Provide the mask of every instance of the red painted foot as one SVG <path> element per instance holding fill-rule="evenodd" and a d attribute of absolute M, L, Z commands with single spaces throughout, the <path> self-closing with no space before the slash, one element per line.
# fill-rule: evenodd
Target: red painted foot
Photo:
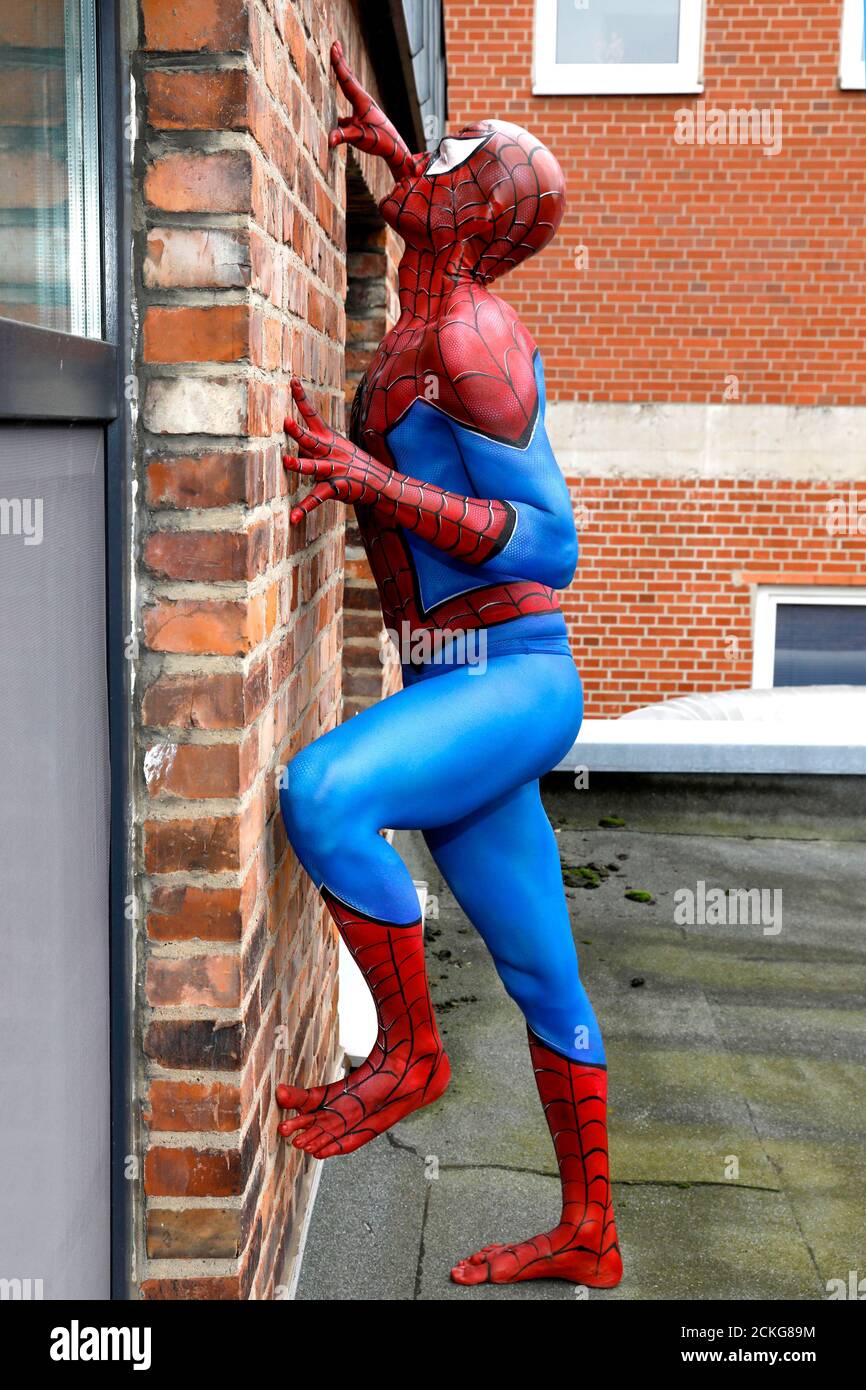
<path fill-rule="evenodd" d="M 298 1148 L 318 1158 L 347 1154 L 369 1142 L 414 1111 L 433 1102 L 443 1094 L 450 1079 L 450 1067 L 438 1031 L 428 990 L 421 923 L 394 927 L 371 921 L 326 894 L 326 903 L 369 986 L 378 1010 L 379 1032 L 373 1051 L 363 1064 L 335 1083 L 310 1089 L 281 1085 L 275 1091 L 279 1106 L 299 1113 L 279 1123 L 278 1131 Z"/>
<path fill-rule="evenodd" d="M 529 1040 L 537 1084 L 556 1152 L 562 1186 L 562 1217 L 554 1230 L 520 1243 L 490 1245 L 452 1268 L 452 1281 L 463 1285 L 513 1283 L 531 1279 L 558 1278 L 596 1288 L 613 1288 L 622 1278 L 622 1262 L 618 1246 L 610 1189 L 606 1119 L 607 1069 L 577 1064 L 550 1049 L 530 1032 Z"/>

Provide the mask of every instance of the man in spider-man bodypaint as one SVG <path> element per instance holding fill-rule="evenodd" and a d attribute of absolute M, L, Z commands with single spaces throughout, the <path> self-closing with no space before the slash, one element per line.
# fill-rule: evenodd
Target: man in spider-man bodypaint
<path fill-rule="evenodd" d="M 331 63 L 352 111 L 330 135 L 331 147 L 344 142 L 385 159 L 397 182 L 380 209 L 407 244 L 399 271 L 400 319 L 378 348 L 354 399 L 349 441 L 326 425 L 294 378 L 291 389 L 302 422 L 285 422 L 298 450 L 285 467 L 312 480 L 313 488 L 290 512 L 294 524 L 330 498 L 354 504 L 389 630 L 412 645 L 469 632 L 486 643 L 486 665 L 472 666 L 458 643 L 441 658 L 406 662 L 403 690 L 317 740 L 290 762 L 281 804 L 290 842 L 318 886 L 376 1001 L 380 1029 L 371 1057 L 339 1083 L 307 1089 L 285 1084 L 276 1091 L 280 1106 L 295 1113 L 278 1127 L 297 1147 L 319 1158 L 351 1152 L 445 1091 L 450 1072 L 428 992 L 416 891 L 403 861 L 379 833 L 381 827 L 421 829 L 443 876 L 487 944 L 505 987 L 526 1016 L 531 1060 L 562 1178 L 562 1214 L 555 1228 L 528 1241 L 490 1246 L 456 1265 L 451 1278 L 464 1284 L 558 1277 L 600 1287 L 614 1286 L 622 1276 L 608 1175 L 605 1054 L 596 1020 L 579 976 L 555 838 L 542 806 L 538 781 L 571 747 L 582 718 L 582 694 L 555 591 L 571 582 L 578 547 L 568 492 L 545 435 L 543 369 L 531 337 L 510 308 L 487 285 L 549 242 L 563 214 L 564 194 L 560 167 L 543 145 L 519 127 L 485 120 L 444 139 L 435 154 L 412 155 L 386 117 L 357 83 L 335 43 Z"/>

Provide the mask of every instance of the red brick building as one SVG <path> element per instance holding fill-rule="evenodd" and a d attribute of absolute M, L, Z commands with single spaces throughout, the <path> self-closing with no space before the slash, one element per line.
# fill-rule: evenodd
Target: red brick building
<path fill-rule="evenodd" d="M 135 282 L 141 332 L 136 345 L 142 409 L 137 434 L 140 659 L 136 679 L 138 883 L 143 909 L 140 961 L 144 1185 L 136 1279 L 145 1298 L 287 1297 L 315 1165 L 277 1136 L 274 1087 L 290 1074 L 308 1084 L 337 1075 L 336 934 L 309 879 L 288 848 L 278 808 L 279 771 L 293 754 L 340 719 L 344 688 L 350 712 L 382 694 L 381 621 L 371 579 L 350 530 L 344 611 L 345 510 L 336 503 L 321 508 L 301 532 L 286 524 L 294 491 L 281 465 L 290 373 L 301 375 L 322 414 L 342 430 L 346 395 L 395 315 L 397 243 L 375 208 L 391 181 L 378 160 L 328 150 L 327 134 L 339 111 L 327 53 L 337 38 L 360 77 L 422 145 L 424 123 L 410 57 L 418 52 L 399 6 L 363 17 L 347 0 L 328 4 L 142 0 L 140 42 L 133 59 L 140 122 L 135 184 Z"/>
<path fill-rule="evenodd" d="M 512 119 L 540 134 L 564 165 L 571 204 L 556 242 L 502 285 L 537 338 L 547 367 L 549 433 L 573 491 L 584 557 L 566 606 L 591 714 L 612 714 L 674 694 L 777 679 L 779 636 L 810 604 L 837 625 L 818 653 L 855 667 L 866 649 L 847 617 L 863 614 L 866 243 L 866 85 L 860 0 L 752 7 L 737 0 L 537 0 L 446 0 L 449 108 L 446 112 L 439 0 L 188 0 L 0 0 L 0 599 L 5 600 L 0 722 L 3 750 L 4 1029 L 2 1265 L 12 1296 L 57 1298 L 262 1299 L 290 1297 L 312 1191 L 312 1162 L 277 1139 L 274 1088 L 281 1079 L 327 1079 L 339 1066 L 336 935 L 286 842 L 277 806 L 279 771 L 299 746 L 394 688 L 398 678 L 357 534 L 338 504 L 322 506 L 300 534 L 287 526 L 294 489 L 280 465 L 289 373 L 299 373 L 320 411 L 338 427 L 369 352 L 394 319 L 397 243 L 375 208 L 390 179 L 374 161 L 327 149 L 327 132 L 340 110 L 326 62 L 334 38 L 415 149 L 478 115 Z"/>
<path fill-rule="evenodd" d="M 446 0 L 450 129 L 486 115 L 512 120 L 542 137 L 561 162 L 569 191 L 566 215 L 553 245 L 496 287 L 518 310 L 541 348 L 548 386 L 548 432 L 574 494 L 582 561 L 565 605 L 591 717 L 613 717 L 639 706 L 685 693 L 772 683 L 776 612 L 820 598 L 829 621 L 851 599 L 835 642 L 863 654 L 866 571 L 866 82 L 863 70 L 863 6 L 856 0 L 821 0 L 807 7 L 719 0 L 628 6 L 617 0 Z M 813 627 L 801 640 L 822 644 Z"/>
<path fill-rule="evenodd" d="M 0 1225 L 0 1252 L 13 1296 L 74 1298 L 263 1299 L 290 1297 L 316 1166 L 277 1136 L 276 1083 L 333 1079 L 343 1061 L 337 1021 L 337 934 L 288 846 L 278 808 L 279 777 L 289 757 L 343 717 L 395 685 L 395 661 L 380 662 L 381 620 L 371 579 L 341 505 L 323 505 L 302 530 L 287 525 L 296 488 L 281 466 L 290 373 L 299 374 L 322 414 L 343 430 L 347 395 L 395 314 L 398 243 L 376 210 L 392 180 L 378 160 L 328 148 L 328 132 L 344 109 L 328 65 L 333 40 L 415 149 L 425 147 L 430 114 L 445 101 L 440 6 L 364 6 L 337 0 L 0 0 L 0 448 L 4 461 L 0 589 L 15 598 L 4 679 L 4 891 L 12 919 L 1 1013 L 17 1039 L 0 1072 L 9 1124 L 3 1155 L 8 1208 Z M 44 1083 L 55 1086 L 58 1144 L 45 1143 Z M 26 817 L 10 814 L 23 785 L 34 787 Z"/>

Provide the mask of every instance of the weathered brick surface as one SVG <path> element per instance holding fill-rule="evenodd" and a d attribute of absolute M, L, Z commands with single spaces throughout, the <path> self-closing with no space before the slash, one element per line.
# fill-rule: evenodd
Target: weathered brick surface
<path fill-rule="evenodd" d="M 225 1277 L 176 1279 L 148 1279 L 142 1282 L 140 1289 L 142 1299 L 156 1301 L 234 1301 L 242 1298 L 241 1283 L 238 1276 Z"/>
<path fill-rule="evenodd" d="M 336 944 L 317 895 L 288 847 L 278 810 L 277 773 L 292 753 L 333 725 L 340 716 L 344 515 L 337 505 L 323 506 L 301 530 L 289 528 L 288 511 L 299 484 L 288 483 L 281 462 L 289 373 L 298 372 L 324 416 L 342 429 L 345 409 L 346 153 L 327 151 L 327 133 L 338 111 L 327 69 L 328 47 L 339 36 L 365 81 L 375 86 L 348 0 L 327 4 L 197 0 L 187 5 L 141 0 L 143 48 L 135 57 L 139 97 L 136 268 L 138 323 L 138 609 L 136 795 L 139 855 L 138 925 L 143 1173 L 139 1234 L 142 1298 L 273 1298 L 306 1200 L 311 1166 L 276 1137 L 275 1085 L 290 1076 L 309 1083 L 332 1075 L 336 1059 Z M 355 173 L 376 202 L 391 180 L 363 155 Z M 169 1279 L 153 1259 L 176 1264 Z"/>
<path fill-rule="evenodd" d="M 252 189 L 253 161 L 247 149 L 206 152 L 170 152 L 156 158 L 149 167 L 144 180 L 144 194 L 146 203 L 164 212 L 244 213 L 248 208 Z"/>
<path fill-rule="evenodd" d="M 147 233 L 147 250 L 143 268 L 144 286 L 149 289 L 220 289 L 243 288 L 249 283 L 249 244 L 246 234 L 240 231 L 206 228 L 157 227 Z"/>
<path fill-rule="evenodd" d="M 239 1212 L 231 1208 L 189 1207 L 181 1210 L 152 1207 L 148 1210 L 146 1250 L 149 1257 L 156 1259 L 180 1259 L 233 1258 L 239 1254 Z"/>
<path fill-rule="evenodd" d="M 153 52 L 180 52 L 204 50 L 220 52 L 229 50 L 244 51 L 248 43 L 248 18 L 247 5 L 233 0 L 187 0 L 181 5 L 175 0 L 141 0 L 141 10 L 144 27 L 145 47 Z"/>
<path fill-rule="evenodd" d="M 145 1121 L 152 1132 L 160 1131 L 181 1132 L 192 1131 L 204 1132 L 208 1131 L 230 1133 L 240 1127 L 240 1096 L 238 1087 L 223 1083 L 180 1082 L 154 1079 L 150 1084 L 144 1112 Z"/>
<path fill-rule="evenodd" d="M 377 345 L 395 321 L 400 309 L 396 295 L 397 268 L 401 242 L 376 215 L 356 177 L 352 182 L 355 201 L 350 201 L 347 222 L 346 378 L 347 413 L 358 384 Z M 343 659 L 344 716 L 348 718 L 400 688 L 399 658 L 385 634 L 379 608 L 378 595 L 354 517 L 348 518 L 346 531 L 347 557 L 344 592 Z"/>

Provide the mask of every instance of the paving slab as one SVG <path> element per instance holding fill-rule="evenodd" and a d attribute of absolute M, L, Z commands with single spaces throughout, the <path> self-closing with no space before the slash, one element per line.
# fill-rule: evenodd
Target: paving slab
<path fill-rule="evenodd" d="M 351 1156 L 331 1161 L 323 1169 L 302 1264 L 296 1298 L 302 1301 L 325 1299 L 369 1301 L 407 1301 L 415 1298 L 419 1248 L 421 1243 L 427 1194 L 421 1166 L 414 1157 L 388 1144 L 387 1140 L 368 1146 Z"/>
<path fill-rule="evenodd" d="M 725 812 L 692 787 L 683 806 L 656 788 L 642 797 L 555 791 L 547 795 L 568 883 L 588 863 L 615 865 L 593 890 L 569 886 L 569 906 L 584 979 L 601 1020 L 608 1048 L 612 1171 L 626 1276 L 619 1290 L 589 1294 L 590 1299 L 820 1299 L 828 1280 L 866 1274 L 866 1037 L 866 946 L 862 908 L 866 893 L 866 857 L 851 818 L 833 819 L 845 799 L 829 792 L 824 813 L 804 795 L 775 804 L 764 787 L 751 808 L 745 796 Z M 415 877 L 430 884 L 427 950 L 432 993 L 455 1076 L 445 1097 L 354 1156 L 326 1163 L 297 1294 L 302 1299 L 580 1300 L 582 1293 L 555 1281 L 464 1290 L 447 1278 L 453 1261 L 494 1240 L 526 1238 L 557 1218 L 556 1166 L 531 1075 L 523 1021 L 502 987 L 487 953 L 437 873 L 420 836 L 401 833 L 395 842 Z M 780 888 L 783 930 L 768 935 L 761 926 L 676 924 L 673 894 L 700 881 L 724 888 Z M 622 814 L 623 828 L 600 828 L 603 814 Z M 649 904 L 625 899 L 629 888 L 650 893 Z M 789 834 L 792 814 L 796 830 L 808 822 L 808 839 Z"/>

